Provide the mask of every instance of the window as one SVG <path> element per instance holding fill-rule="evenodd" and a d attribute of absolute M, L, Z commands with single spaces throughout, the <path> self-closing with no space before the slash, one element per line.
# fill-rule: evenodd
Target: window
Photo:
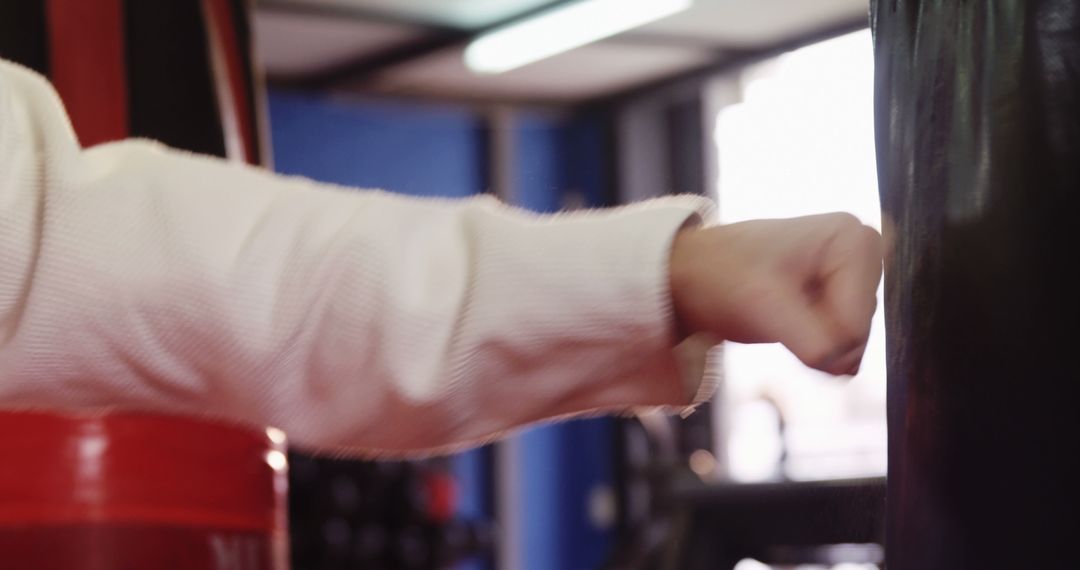
<path fill-rule="evenodd" d="M 717 190 L 722 222 L 728 223 L 757 218 L 791 217 L 833 211 L 848 211 L 875 228 L 880 226 L 873 129 L 873 58 L 870 32 L 862 31 L 793 51 L 720 81 L 738 95 L 718 112 L 715 134 L 718 162 Z M 885 362 L 883 319 L 879 309 L 861 373 L 851 380 L 835 379 L 808 369 L 780 345 L 729 345 L 725 350 L 725 384 L 717 433 L 726 441 L 729 476 L 738 481 L 831 479 L 885 474 L 886 465 Z"/>

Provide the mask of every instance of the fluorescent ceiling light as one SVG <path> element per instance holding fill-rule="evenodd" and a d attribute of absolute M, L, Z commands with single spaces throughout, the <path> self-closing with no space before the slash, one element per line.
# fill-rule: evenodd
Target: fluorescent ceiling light
<path fill-rule="evenodd" d="M 691 5 L 693 0 L 578 0 L 552 9 L 481 35 L 467 46 L 465 53 L 465 64 L 474 72 L 487 74 L 502 73 L 649 23 L 685 10 Z"/>

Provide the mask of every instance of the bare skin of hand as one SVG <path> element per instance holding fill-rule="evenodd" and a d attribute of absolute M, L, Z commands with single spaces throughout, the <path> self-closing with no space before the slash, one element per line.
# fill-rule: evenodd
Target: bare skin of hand
<path fill-rule="evenodd" d="M 782 343 L 806 365 L 835 375 L 856 374 L 861 363 L 876 305 L 876 291 L 881 278 L 884 247 L 880 234 L 849 214 L 829 214 L 781 220 L 761 220 L 680 232 L 673 242 L 669 275 L 673 303 L 682 336 L 702 332 L 740 343 Z"/>

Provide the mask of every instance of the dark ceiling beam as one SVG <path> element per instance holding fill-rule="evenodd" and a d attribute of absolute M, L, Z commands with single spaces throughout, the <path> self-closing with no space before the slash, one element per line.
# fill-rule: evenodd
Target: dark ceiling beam
<path fill-rule="evenodd" d="M 479 32 L 449 25 L 436 19 L 397 14 L 384 10 L 376 10 L 359 6 L 351 7 L 293 0 L 260 0 L 256 5 L 258 11 L 271 13 L 292 14 L 303 16 L 353 20 L 361 22 L 412 28 L 425 32 L 470 36 Z M 601 40 L 605 43 L 648 45 L 716 50 L 735 51 L 733 47 L 698 36 L 689 37 L 666 33 L 639 31 L 629 31 Z M 487 29 L 525 18 L 570 0 L 562 0 L 550 2 L 521 14 L 517 14 L 485 28 Z"/>
<path fill-rule="evenodd" d="M 388 10 L 382 10 L 353 5 L 345 6 L 298 0 L 259 0 L 256 4 L 256 11 L 262 11 L 334 18 L 345 18 L 361 21 L 449 32 L 457 32 L 477 34 L 514 22 L 528 18 L 563 4 L 567 4 L 577 0 L 551 0 L 539 5 L 497 20 L 483 26 L 472 28 L 452 25 L 438 19 L 415 14 L 403 14 Z"/>
<path fill-rule="evenodd" d="M 437 32 L 431 30 L 424 38 L 352 59 L 329 68 L 310 73 L 288 76 L 273 75 L 268 79 L 271 85 L 303 90 L 317 90 L 328 89 L 348 83 L 356 83 L 377 73 L 439 51 L 463 45 L 474 36 L 468 33 L 442 30 Z M 699 38 L 684 38 L 676 35 L 645 33 L 625 33 L 602 40 L 598 43 L 617 45 L 687 49 L 703 52 L 711 52 L 713 60 L 736 58 L 754 53 L 750 50 L 728 47 Z"/>
<path fill-rule="evenodd" d="M 456 44 L 468 36 L 469 32 L 431 19 L 397 14 L 388 11 L 371 9 L 358 6 L 342 6 L 293 0 L 259 0 L 256 5 L 256 12 L 284 14 L 305 17 L 345 20 L 416 30 L 421 35 L 418 39 L 365 54 L 317 71 L 288 74 L 268 74 L 267 83 L 272 86 L 290 89 L 315 91 L 328 89 L 340 84 L 423 56 Z"/>
<path fill-rule="evenodd" d="M 534 15 L 574 0 L 555 0 L 476 30 L 466 30 L 423 18 L 397 15 L 386 11 L 357 7 L 343 7 L 293 0 L 261 0 L 257 5 L 258 10 L 334 18 L 346 18 L 367 22 L 419 28 L 425 35 L 414 41 L 357 57 L 316 72 L 283 76 L 271 75 L 267 81 L 274 86 L 305 90 L 326 90 L 345 85 L 354 85 L 389 69 L 412 62 L 441 51 L 463 45 L 479 34 Z M 675 35 L 632 30 L 600 41 L 605 43 L 629 45 L 673 47 L 709 51 L 713 53 L 708 63 L 622 91 L 583 102 L 580 107 L 610 104 L 647 96 L 666 90 L 679 89 L 692 89 L 719 73 L 730 71 L 789 51 L 868 27 L 867 17 L 859 17 L 757 49 L 739 48 L 697 37 L 689 38 Z"/>
<path fill-rule="evenodd" d="M 616 45 L 689 49 L 701 51 L 710 51 L 720 55 L 738 55 L 750 50 L 698 36 L 683 36 L 675 34 L 654 32 L 642 30 L 631 30 L 598 41 L 597 43 Z"/>
<path fill-rule="evenodd" d="M 372 9 L 359 6 L 343 6 L 293 0 L 261 0 L 256 3 L 256 12 L 262 12 L 334 19 L 344 19 L 362 22 L 412 28 L 424 31 L 446 33 L 459 33 L 466 30 L 432 19 L 419 16 L 397 14 L 390 11 Z"/>
<path fill-rule="evenodd" d="M 400 46 L 389 48 L 354 58 L 328 68 L 311 73 L 288 75 L 270 74 L 267 78 L 268 85 L 298 90 L 317 91 L 327 90 L 347 84 L 361 82 L 365 79 L 393 67 L 413 61 L 459 44 L 470 36 L 461 32 L 449 33 L 443 32 L 427 36 Z"/>
<path fill-rule="evenodd" d="M 353 19 L 371 22 L 379 22 L 419 28 L 426 32 L 424 37 L 402 46 L 397 46 L 371 54 L 364 54 L 326 69 L 308 74 L 268 77 L 268 84 L 287 88 L 309 90 L 324 90 L 347 84 L 358 83 L 390 68 L 418 60 L 443 50 L 463 45 L 472 38 L 487 31 L 530 17 L 575 0 L 554 0 L 494 22 L 479 29 L 469 30 L 442 25 L 433 25 L 430 20 L 396 15 L 376 10 L 339 7 L 292 0 L 263 0 L 257 4 L 257 10 L 298 13 L 331 17 L 349 17 Z"/>

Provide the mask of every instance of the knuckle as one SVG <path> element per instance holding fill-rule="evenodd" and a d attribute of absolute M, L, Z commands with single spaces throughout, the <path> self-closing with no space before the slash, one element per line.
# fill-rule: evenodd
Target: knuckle
<path fill-rule="evenodd" d="M 859 219 L 854 215 L 848 212 L 836 212 L 831 214 L 832 222 L 843 229 L 848 230 L 853 230 L 863 225 Z"/>
<path fill-rule="evenodd" d="M 876 251 L 880 251 L 883 246 L 883 239 L 880 233 L 872 227 L 865 225 L 860 225 L 859 230 L 859 235 L 864 242 L 873 247 Z"/>
<path fill-rule="evenodd" d="M 853 350 L 866 343 L 867 338 L 869 335 L 869 321 L 864 322 L 860 319 L 849 318 L 837 324 L 832 340 L 833 344 L 833 350 L 847 352 Z"/>

